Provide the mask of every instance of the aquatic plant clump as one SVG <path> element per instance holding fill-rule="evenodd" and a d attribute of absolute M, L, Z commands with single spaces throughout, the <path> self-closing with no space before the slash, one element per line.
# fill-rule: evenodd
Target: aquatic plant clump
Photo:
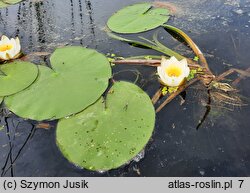
<path fill-rule="evenodd" d="M 21 117 L 36 120 L 50 120 L 62 118 L 79 112 L 95 102 L 104 92 L 108 86 L 111 75 L 111 68 L 109 62 L 105 56 L 94 50 L 76 46 L 65 47 L 57 49 L 52 55 L 50 59 L 52 68 L 44 66 L 38 66 L 39 70 L 39 75 L 36 81 L 28 88 L 14 95 L 5 98 L 5 104 L 10 110 Z"/>
<path fill-rule="evenodd" d="M 210 69 L 206 59 L 204 55 L 199 48 L 189 36 L 184 32 L 176 27 L 165 24 L 160 25 L 168 32 L 172 35 L 176 36 L 182 40 L 191 48 L 195 55 L 193 59 L 183 56 L 171 49 L 166 46 L 159 41 L 157 35 L 157 31 L 153 36 L 152 40 L 145 38 L 141 36 L 138 37 L 140 40 L 123 37 L 111 32 L 107 31 L 107 33 L 110 37 L 121 41 L 126 42 L 133 46 L 140 46 L 154 50 L 159 52 L 165 54 L 165 57 L 174 57 L 178 60 L 187 60 L 188 67 L 182 69 L 182 70 L 175 68 L 168 69 L 167 72 L 163 70 L 161 61 L 156 59 L 159 56 L 150 56 L 149 58 L 145 58 L 145 56 L 139 57 L 131 57 L 127 59 L 119 59 L 111 61 L 114 64 L 131 64 L 151 66 L 157 67 L 160 78 L 160 83 L 163 84 L 161 88 L 157 90 L 155 94 L 152 98 L 153 103 L 156 105 L 158 101 L 162 98 L 161 96 L 168 95 L 166 99 L 156 108 L 156 112 L 160 111 L 170 102 L 177 96 L 190 86 L 195 83 L 199 81 L 204 85 L 204 89 L 206 89 L 209 96 L 209 101 L 213 100 L 218 101 L 226 101 L 230 100 L 230 104 L 234 106 L 239 106 L 243 104 L 239 97 L 237 95 L 237 89 L 233 88 L 239 81 L 246 77 L 250 77 L 250 72 L 249 68 L 244 71 L 239 69 L 232 68 L 218 76 L 214 75 Z M 230 84 L 230 91 L 225 90 L 224 84 L 226 83 L 222 82 L 225 78 L 225 77 L 233 73 L 241 74 L 239 78 L 232 82 L 232 87 Z M 212 89 L 214 82 L 218 85 L 220 85 L 220 94 L 214 94 L 214 90 Z M 171 6 L 169 6 L 163 2 L 157 2 L 158 6 L 167 8 L 170 10 Z M 178 79 L 177 76 L 181 74 L 181 71 L 185 71 L 187 73 L 182 73 L 184 76 Z M 174 79 L 166 76 L 169 73 L 176 76 Z M 134 17 L 132 13 L 127 14 L 127 19 Z M 109 27 L 109 21 L 112 17 L 108 20 L 107 24 Z M 138 11 L 133 10 L 135 15 Z M 113 32 L 117 32 L 117 31 L 110 28 Z M 204 116 L 205 116 L 209 113 L 206 112 Z M 183 80 L 188 80 L 184 83 Z M 228 87 L 226 85 L 226 90 Z"/>
<path fill-rule="evenodd" d="M 108 92 L 106 99 L 102 98 L 97 101 L 97 102 L 80 113 L 70 117 L 70 118 L 61 119 L 58 123 L 56 134 L 56 138 L 58 146 L 65 157 L 71 162 L 81 167 L 91 170 L 100 171 L 104 171 L 116 168 L 128 162 L 133 158 L 144 148 L 151 136 L 155 125 L 155 111 L 149 96 L 141 89 L 137 86 L 131 83 L 122 81 L 120 82 L 115 82 L 114 84 Z"/>

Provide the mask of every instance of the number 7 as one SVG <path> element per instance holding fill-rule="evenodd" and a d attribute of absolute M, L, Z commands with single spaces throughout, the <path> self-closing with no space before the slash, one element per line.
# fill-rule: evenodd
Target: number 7
<path fill-rule="evenodd" d="M 237 180 L 241 183 L 240 184 L 239 188 L 241 188 L 244 181 L 245 180 Z"/>

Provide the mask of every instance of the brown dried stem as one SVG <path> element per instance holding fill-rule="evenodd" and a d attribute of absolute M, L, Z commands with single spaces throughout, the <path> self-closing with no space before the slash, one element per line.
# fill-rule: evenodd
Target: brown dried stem
<path fill-rule="evenodd" d="M 153 66 L 156 67 L 154 66 L 159 66 L 161 62 L 160 60 L 154 60 L 138 59 L 126 59 L 122 60 L 116 60 L 111 63 L 118 64 L 124 64 L 139 65 Z"/>
<path fill-rule="evenodd" d="M 157 91 L 152 98 L 153 99 L 151 99 L 153 104 L 156 104 L 158 100 L 159 100 L 162 95 L 162 89 L 161 88 L 158 90 Z"/>
<path fill-rule="evenodd" d="M 224 79 L 225 77 L 230 75 L 235 72 L 239 73 L 241 76 L 242 77 L 238 77 L 241 79 L 245 77 L 250 77 L 250 68 L 249 68 L 246 70 L 242 70 L 234 68 L 232 68 L 228 70 L 221 74 L 215 78 L 216 81 L 220 81 Z M 236 78 L 235 82 L 236 80 L 238 81 L 240 80 L 237 80 Z"/>
<path fill-rule="evenodd" d="M 234 86 L 238 86 L 236 85 L 239 84 L 240 81 L 246 77 L 246 76 L 241 75 L 236 79 L 232 82 L 233 87 Z M 250 73 L 250 66 L 246 71 L 246 72 Z"/>
<path fill-rule="evenodd" d="M 140 65 L 151 66 L 155 67 L 160 66 L 161 62 L 161 60 L 157 60 L 149 59 L 151 60 L 145 59 L 121 59 L 123 60 L 118 60 L 112 61 L 112 63 L 117 64 L 121 64 L 136 65 Z M 205 67 L 203 67 L 196 63 L 190 59 L 188 59 L 188 64 L 189 62 L 188 66 L 193 69 L 197 69 L 200 68 L 204 70 L 202 71 L 206 71 Z"/>
<path fill-rule="evenodd" d="M 196 78 L 190 81 L 186 84 L 183 85 L 179 87 L 177 91 L 172 93 L 160 106 L 156 109 L 156 113 L 158 113 L 160 111 L 169 103 L 177 96 L 187 88 L 199 80 L 200 79 Z"/>

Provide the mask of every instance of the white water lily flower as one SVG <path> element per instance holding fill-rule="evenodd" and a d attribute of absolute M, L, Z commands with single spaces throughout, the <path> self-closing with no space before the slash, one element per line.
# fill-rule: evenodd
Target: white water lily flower
<path fill-rule="evenodd" d="M 162 57 L 161 64 L 159 67 L 157 67 L 158 74 L 160 78 L 161 83 L 167 86 L 172 87 L 176 87 L 181 85 L 188 76 L 190 72 L 190 70 L 188 66 L 186 58 L 180 61 L 179 61 L 174 57 L 172 57 L 169 59 Z"/>
<path fill-rule="evenodd" d="M 16 39 L 12 38 L 10 39 L 6 36 L 3 35 L 1 38 L 0 43 L 0 60 L 5 60 L 16 59 L 20 54 L 21 48 L 20 41 L 18 37 Z"/>

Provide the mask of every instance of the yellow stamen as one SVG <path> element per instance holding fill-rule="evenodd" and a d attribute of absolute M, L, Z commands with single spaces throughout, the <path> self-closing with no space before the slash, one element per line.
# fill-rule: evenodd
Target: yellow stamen
<path fill-rule="evenodd" d="M 0 52 L 5 52 L 3 51 L 11 50 L 13 47 L 14 46 L 10 44 L 6 44 L 4 45 L 0 45 Z"/>
<path fill-rule="evenodd" d="M 166 74 L 171 77 L 179 77 L 181 75 L 182 71 L 182 69 L 175 65 L 170 65 L 169 67 L 165 69 Z"/>

